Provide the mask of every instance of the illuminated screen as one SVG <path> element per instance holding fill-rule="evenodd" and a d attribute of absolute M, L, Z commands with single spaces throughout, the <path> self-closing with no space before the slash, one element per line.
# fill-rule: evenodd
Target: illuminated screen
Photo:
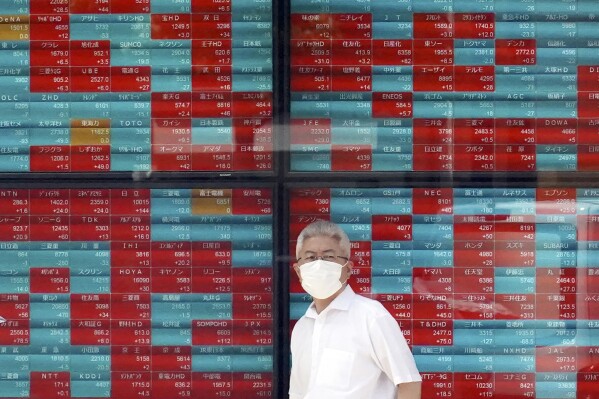
<path fill-rule="evenodd" d="M 139 399 L 156 398 L 255 398 L 271 396 L 273 371 L 272 255 L 272 189 L 211 188 L 125 189 L 89 189 L 1 189 L 0 197 L 0 398 L 36 398 L 43 399 L 86 398 Z"/>
<path fill-rule="evenodd" d="M 352 242 L 353 271 L 349 281 L 355 291 L 380 301 L 398 321 L 412 349 L 423 380 L 423 398 L 498 398 L 593 399 L 598 397 L 599 365 L 599 205 L 599 190 L 580 188 L 450 188 L 341 188 L 308 188 L 292 188 L 290 200 L 290 234 L 294 239 L 306 224 L 317 219 L 327 219 L 340 224 Z M 290 314 L 292 322 L 302 316 L 311 301 L 292 273 Z"/>
<path fill-rule="evenodd" d="M 122 171 L 272 171 L 272 1 L 251 0 L 3 0 L 0 5 L 0 105 L 2 142 L 0 146 L 0 172 L 99 172 Z"/>
<path fill-rule="evenodd" d="M 290 37 L 291 171 L 330 171 L 599 171 L 599 45 L 596 19 L 597 3 L 589 0 L 328 0 L 320 1 L 292 0 Z"/>

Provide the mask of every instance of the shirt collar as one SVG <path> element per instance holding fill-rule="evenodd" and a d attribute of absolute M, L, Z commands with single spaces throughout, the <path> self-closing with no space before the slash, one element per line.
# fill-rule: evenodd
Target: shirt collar
<path fill-rule="evenodd" d="M 344 289 L 327 307 L 322 313 L 327 312 L 331 309 L 335 309 L 343 311 L 348 310 L 356 294 L 355 293 L 349 284 L 347 284 Z M 319 315 L 316 311 L 314 302 L 312 302 L 304 315 L 307 317 L 316 319 Z"/>

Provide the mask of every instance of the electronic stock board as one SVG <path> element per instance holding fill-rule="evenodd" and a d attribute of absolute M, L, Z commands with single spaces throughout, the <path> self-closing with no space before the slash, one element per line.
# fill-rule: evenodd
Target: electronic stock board
<path fill-rule="evenodd" d="M 0 398 L 75 398 L 255 398 L 271 396 L 273 375 L 272 246 L 272 190 L 256 188 L 132 189 L 99 187 L 91 189 L 0 189 Z"/>
<path fill-rule="evenodd" d="M 552 185 L 542 187 L 453 185 L 407 187 L 393 183 L 372 188 L 329 184 L 327 172 L 376 180 L 379 172 L 426 172 L 432 180 L 437 172 L 482 172 L 509 180 L 512 173 L 599 172 L 599 48 L 595 0 L 289 0 L 276 19 L 271 0 L 2 0 L 0 7 L 0 173 L 57 177 L 75 172 L 84 174 L 68 186 L 1 187 L 0 203 L 0 398 L 154 398 L 175 397 L 252 399 L 273 396 L 286 371 L 273 368 L 274 339 L 277 316 L 273 311 L 273 224 L 286 219 L 276 213 L 280 199 L 257 171 L 277 176 L 288 192 L 290 249 L 301 226 L 317 217 L 338 221 L 352 238 L 355 269 L 352 283 L 358 292 L 379 299 L 401 323 L 424 377 L 424 398 L 597 398 L 599 337 L 596 187 Z M 201 187 L 203 183 L 139 188 L 83 184 L 86 175 L 109 176 L 115 172 L 247 172 L 258 176 L 234 186 Z M 291 320 L 300 316 L 308 302 L 291 273 Z M 288 127 L 277 128 L 276 96 L 288 98 Z M 276 143 L 288 143 L 288 164 L 278 171 L 273 165 Z M 275 57 L 274 33 L 287 27 L 286 59 Z M 314 186 L 302 186 L 295 174 L 311 176 Z"/>
<path fill-rule="evenodd" d="M 550 173 L 569 172 L 576 183 L 576 173 L 598 171 L 599 115 L 599 47 L 596 18 L 599 2 L 579 0 L 491 0 L 295 1 L 290 7 L 290 170 L 303 177 L 311 172 L 340 177 L 335 183 L 315 179 L 316 184 L 295 182 L 290 189 L 290 256 L 294 257 L 294 239 L 304 225 L 320 217 L 340 223 L 353 242 L 354 271 L 350 281 L 355 290 L 382 302 L 398 321 L 412 348 L 423 379 L 423 398 L 598 398 L 599 342 L 597 302 L 597 190 L 582 183 L 555 185 Z M 309 301 L 292 272 L 290 312 L 292 323 L 304 313 Z M 481 184 L 466 181 L 481 172 L 508 182 Z M 530 172 L 534 182 L 524 187 L 518 177 Z M 351 182 L 353 176 L 377 181 L 370 185 Z M 451 183 L 454 176 L 470 176 L 457 185 Z"/>
<path fill-rule="evenodd" d="M 596 171 L 599 167 L 597 154 L 599 105 L 599 71 L 597 64 L 599 49 L 596 32 L 597 1 L 586 0 L 489 0 L 292 1 L 290 42 L 291 84 L 291 171 L 487 171 Z"/>
<path fill-rule="evenodd" d="M 0 150 L 0 172 L 69 172 L 154 171 L 272 171 L 272 13 L 270 1 L 196 0 L 7 0 L 0 4 L 1 75 L 0 82 L 3 141 Z"/>
<path fill-rule="evenodd" d="M 349 281 L 355 291 L 379 300 L 398 321 L 412 349 L 423 380 L 423 398 L 597 398 L 597 365 L 599 361 L 599 223 L 599 190 L 556 187 L 528 188 L 435 187 L 431 188 L 360 188 L 339 186 L 335 188 L 306 186 L 292 189 L 290 200 L 290 235 L 295 238 L 306 224 L 317 219 L 327 219 L 340 224 L 352 242 L 353 271 Z M 291 319 L 296 320 L 303 314 L 310 301 L 293 275 L 291 294 Z"/>
<path fill-rule="evenodd" d="M 77 173 L 84 175 L 66 188 L 55 184 L 13 187 L 5 184 L 0 191 L 0 397 L 50 398 L 209 398 L 228 397 L 251 398 L 271 396 L 273 376 L 272 307 L 272 189 L 254 184 L 247 188 L 195 184 L 131 187 L 131 183 L 88 185 L 87 176 L 109 175 L 114 172 L 272 172 L 272 10 L 270 1 L 88 0 L 7 0 L 0 3 L 0 173 L 55 176 Z"/>

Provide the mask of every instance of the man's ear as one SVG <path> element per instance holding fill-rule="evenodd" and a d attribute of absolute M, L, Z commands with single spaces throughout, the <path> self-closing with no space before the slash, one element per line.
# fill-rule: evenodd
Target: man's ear
<path fill-rule="evenodd" d="M 300 281 L 301 281 L 301 276 L 299 266 L 297 262 L 293 264 L 293 268 L 295 271 Z"/>
<path fill-rule="evenodd" d="M 347 267 L 347 272 L 346 281 L 348 280 L 352 273 L 353 267 L 353 262 L 349 260 L 348 261 L 345 266 Z"/>

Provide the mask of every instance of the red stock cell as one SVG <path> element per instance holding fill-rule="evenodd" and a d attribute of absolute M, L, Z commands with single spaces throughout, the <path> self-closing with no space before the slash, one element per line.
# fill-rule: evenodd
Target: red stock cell
<path fill-rule="evenodd" d="M 409 118 L 413 116 L 413 95 L 409 92 L 372 92 L 372 112 L 373 118 Z"/>
<path fill-rule="evenodd" d="M 151 14 L 151 36 L 152 40 L 167 40 L 171 39 L 178 40 L 190 39 L 192 29 L 191 14 Z M 206 31 L 198 30 L 198 32 L 204 32 Z"/>
<path fill-rule="evenodd" d="M 433 65 L 431 66 L 415 66 L 413 74 L 414 91 L 429 91 L 450 92 L 455 90 L 454 66 L 438 65 Z"/>
<path fill-rule="evenodd" d="M 413 169 L 416 171 L 451 171 L 454 167 L 454 162 L 453 149 L 451 145 L 414 145 L 413 149 L 414 157 L 414 162 Z"/>
<path fill-rule="evenodd" d="M 536 168 L 536 145 L 503 145 L 497 144 L 495 147 L 495 169 L 498 171 L 534 171 Z"/>
<path fill-rule="evenodd" d="M 290 85 L 292 91 L 331 91 L 332 73 L 332 66 L 291 66 L 291 80 Z"/>
<path fill-rule="evenodd" d="M 230 91 L 232 88 L 232 67 L 229 65 L 218 66 L 210 65 L 194 65 L 192 68 L 192 73 L 191 77 L 192 81 L 192 91 Z"/>
<path fill-rule="evenodd" d="M 30 286 L 29 293 L 38 293 L 67 294 L 70 290 L 70 268 L 46 267 L 32 267 L 30 270 Z"/>
<path fill-rule="evenodd" d="M 151 299 L 150 294 L 124 293 L 120 294 L 114 292 L 111 296 L 111 320 L 149 320 L 151 316 Z"/>
<path fill-rule="evenodd" d="M 110 320 L 81 320 L 71 319 L 70 322 L 71 344 L 74 345 L 94 345 L 92 346 L 110 345 L 111 343 L 110 337 L 111 333 L 110 328 Z"/>
<path fill-rule="evenodd" d="M 372 91 L 372 66 L 332 66 L 332 75 L 331 86 L 333 91 Z"/>
<path fill-rule="evenodd" d="M 495 68 L 492 66 L 455 66 L 454 71 L 455 91 L 467 92 L 471 91 L 478 92 L 490 92 L 495 91 Z"/>
<path fill-rule="evenodd" d="M 413 13 L 413 34 L 416 39 L 450 39 L 454 37 L 454 15 L 447 13 Z"/>
<path fill-rule="evenodd" d="M 372 39 L 372 14 L 368 13 L 361 14 L 357 13 L 353 14 L 333 13 L 331 19 L 331 39 Z"/>
<path fill-rule="evenodd" d="M 537 60 L 536 39 L 495 39 L 495 65 L 535 65 Z"/>
<path fill-rule="evenodd" d="M 369 145 L 333 145 L 331 149 L 331 162 L 332 170 L 337 171 L 367 171 L 372 169 L 372 147 Z"/>
<path fill-rule="evenodd" d="M 119 346 L 124 345 L 151 345 L 151 320 L 118 320 L 112 319 L 110 327 L 111 331 L 111 344 Z"/>
<path fill-rule="evenodd" d="M 599 147 L 596 146 L 599 145 L 599 119 L 577 119 L 578 127 L 578 134 L 577 138 L 579 144 L 593 145 L 593 152 L 599 152 Z M 580 153 L 580 149 L 585 148 L 590 148 L 587 146 L 578 146 L 579 150 L 578 153 Z"/>
<path fill-rule="evenodd" d="M 230 39 L 232 36 L 232 14 L 216 13 L 211 14 L 207 13 L 202 14 L 193 14 L 191 17 L 191 31 L 194 32 L 194 39 Z"/>
<path fill-rule="evenodd" d="M 30 14 L 68 14 L 70 11 L 70 0 L 33 0 L 29 2 L 31 3 L 29 9 Z"/>
<path fill-rule="evenodd" d="M 453 320 L 429 320 L 421 319 L 413 321 L 411 344 L 417 346 L 425 345 L 426 346 L 453 346 Z"/>
<path fill-rule="evenodd" d="M 148 363 L 148 368 L 139 370 L 129 370 L 121 372 L 111 372 L 111 392 L 113 396 L 120 397 L 124 397 L 134 399 L 146 399 L 151 398 L 152 386 L 152 373 L 148 371 L 149 369 L 149 360 Z M 150 355 L 142 355 L 141 357 L 150 359 Z M 114 362 L 114 356 L 110 359 Z"/>
<path fill-rule="evenodd" d="M 30 380 L 30 396 L 33 398 L 56 399 L 66 399 L 71 398 L 71 372 L 55 372 L 31 371 L 29 376 Z"/>
<path fill-rule="evenodd" d="M 454 37 L 457 39 L 495 39 L 495 13 L 453 13 L 454 23 Z"/>
<path fill-rule="evenodd" d="M 408 39 L 398 40 L 385 40 L 377 39 L 372 41 L 373 65 L 378 66 L 390 65 L 397 66 L 409 66 L 413 64 L 413 59 L 414 55 L 413 48 L 413 41 Z"/>
<path fill-rule="evenodd" d="M 193 13 L 204 13 L 217 12 L 224 13 L 232 11 L 232 0 L 191 0 L 191 9 Z"/>
<path fill-rule="evenodd" d="M 509 144 L 513 146 L 520 144 L 524 145 L 526 144 L 531 145 L 536 143 L 536 120 L 531 118 L 525 119 L 494 119 L 495 127 L 496 144 Z"/>
<path fill-rule="evenodd" d="M 194 267 L 192 270 L 192 293 L 230 293 L 232 290 L 231 286 L 232 280 L 231 271 L 226 269 L 214 267 Z"/>
<path fill-rule="evenodd" d="M 292 40 L 298 39 L 313 40 L 327 40 L 331 38 L 332 16 L 331 14 L 320 14 L 292 13 L 291 15 L 290 36 Z"/>
<path fill-rule="evenodd" d="M 35 14 L 31 11 L 30 22 L 30 40 L 70 40 L 70 19 L 67 10 L 65 13 L 47 14 Z"/>
<path fill-rule="evenodd" d="M 151 0 L 120 0 L 118 1 L 112 1 L 110 5 L 110 9 L 111 13 L 116 14 L 132 14 L 149 13 L 151 8 L 150 4 Z"/>
<path fill-rule="evenodd" d="M 579 65 L 577 68 L 577 84 L 580 91 L 587 92 L 595 92 L 599 91 L 599 66 L 595 65 L 594 66 L 588 65 Z"/>
<path fill-rule="evenodd" d="M 372 48 L 372 40 L 331 40 L 331 58 L 332 64 L 336 66 L 341 65 L 357 65 L 364 66 L 372 64 L 373 49 Z"/>
<path fill-rule="evenodd" d="M 170 371 L 175 372 L 182 372 L 191 370 L 192 351 L 190 346 L 152 346 L 152 370 L 155 372 L 166 372 Z"/>
<path fill-rule="evenodd" d="M 578 121 L 575 119 L 564 118 L 560 119 L 551 118 L 539 118 L 537 121 L 537 142 L 540 144 L 577 144 L 578 125 Z"/>
<path fill-rule="evenodd" d="M 124 67 L 114 66 L 110 68 L 111 78 L 111 92 L 149 92 L 151 87 L 151 67 L 147 66 Z"/>
<path fill-rule="evenodd" d="M 443 66 L 448 67 L 453 65 L 454 61 L 454 49 L 453 40 L 441 39 L 414 39 L 413 42 L 414 66 Z M 439 67 L 435 71 L 440 72 Z M 417 71 L 416 67 L 414 70 Z"/>

